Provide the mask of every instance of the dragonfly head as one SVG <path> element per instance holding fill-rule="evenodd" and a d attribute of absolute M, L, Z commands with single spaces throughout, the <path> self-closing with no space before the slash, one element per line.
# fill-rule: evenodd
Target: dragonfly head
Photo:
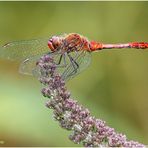
<path fill-rule="evenodd" d="M 48 40 L 48 46 L 51 50 L 51 51 L 55 52 L 53 51 L 57 51 L 57 48 L 61 45 L 61 41 L 60 37 L 57 36 L 53 36 L 52 38 Z"/>

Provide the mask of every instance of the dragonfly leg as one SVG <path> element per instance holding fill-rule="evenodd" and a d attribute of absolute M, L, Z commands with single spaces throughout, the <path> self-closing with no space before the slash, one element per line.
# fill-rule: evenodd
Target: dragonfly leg
<path fill-rule="evenodd" d="M 68 75 L 72 75 L 76 74 L 79 67 L 78 63 L 72 58 L 70 54 L 68 54 L 68 56 L 72 65 L 73 69 L 73 71 Z"/>
<path fill-rule="evenodd" d="M 62 56 L 61 60 L 62 60 L 63 57 L 63 60 L 64 64 L 60 66 L 66 67 L 67 65 L 66 59 L 66 55 L 64 54 L 62 55 L 60 56 Z M 61 61 L 60 61 L 60 62 L 61 62 Z"/>
<path fill-rule="evenodd" d="M 60 68 L 68 66 L 67 65 L 65 57 L 65 54 L 61 54 L 59 60 L 58 58 L 58 62 L 55 62 L 56 66 Z M 62 60 L 63 58 L 63 63 L 61 65 Z"/>
<path fill-rule="evenodd" d="M 60 57 L 60 58 L 57 64 L 58 65 L 60 65 L 63 57 L 62 53 Z"/>

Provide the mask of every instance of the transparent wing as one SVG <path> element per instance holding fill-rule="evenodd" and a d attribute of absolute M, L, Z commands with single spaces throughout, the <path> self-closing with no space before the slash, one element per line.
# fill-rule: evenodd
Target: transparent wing
<path fill-rule="evenodd" d="M 48 55 L 52 57 L 54 62 L 57 66 L 56 71 L 61 75 L 64 80 L 68 80 L 72 78 L 88 67 L 91 61 L 91 54 L 89 52 L 83 51 L 80 51 L 76 52 L 70 53 L 70 55 L 74 61 L 74 63 L 73 64 L 69 57 L 67 53 L 66 52 L 63 56 L 60 52 L 56 52 L 48 53 Z M 40 56 L 35 56 L 27 59 L 21 63 L 19 71 L 20 73 L 32 75 L 36 77 L 40 77 L 41 76 L 40 69 L 37 65 L 36 67 L 36 62 L 42 57 Z M 78 68 L 77 66 L 78 64 Z"/>
<path fill-rule="evenodd" d="M 61 55 L 61 52 L 60 54 L 57 50 L 57 52 L 51 52 L 51 53 L 49 52 L 45 53 L 42 55 L 38 55 L 27 58 L 20 64 L 19 71 L 21 74 L 32 75 L 39 78 L 41 76 L 40 69 L 36 64 L 43 55 L 47 54 L 53 57 L 51 58 L 54 58 L 54 61 L 61 73 L 61 69 L 63 69 L 66 67 L 61 66 L 62 63 L 58 65 L 59 64 L 57 64 L 59 60 Z"/>
<path fill-rule="evenodd" d="M 79 52 L 71 53 L 71 57 L 72 57 L 74 61 L 72 64 L 72 60 L 71 62 L 69 58 L 69 63 L 65 69 L 62 74 L 62 78 L 68 80 L 72 78 L 84 70 L 90 65 L 91 61 L 91 54 L 89 52 L 85 51 L 77 51 Z M 77 66 L 78 64 L 78 68 Z"/>
<path fill-rule="evenodd" d="M 38 70 L 36 65 L 37 61 L 40 61 L 38 60 L 42 57 L 39 55 L 38 56 L 34 56 L 26 59 L 23 61 L 22 62 L 19 67 L 19 72 L 22 74 L 31 75 L 35 75 L 33 76 L 39 77 L 39 70 Z"/>
<path fill-rule="evenodd" d="M 40 39 L 28 40 L 12 42 L 8 43 L 1 47 L 0 48 L 0 58 L 3 58 L 11 60 L 19 60 L 21 61 L 26 59 L 26 58 L 38 55 L 43 55 L 43 54 L 48 52 L 49 50 L 48 45 L 47 47 L 48 39 L 49 38 L 44 38 Z"/>

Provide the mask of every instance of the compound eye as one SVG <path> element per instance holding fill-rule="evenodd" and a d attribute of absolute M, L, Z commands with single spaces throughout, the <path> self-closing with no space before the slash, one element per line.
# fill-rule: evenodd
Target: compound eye
<path fill-rule="evenodd" d="M 48 46 L 53 52 L 55 48 L 54 48 L 52 39 L 48 40 Z"/>
<path fill-rule="evenodd" d="M 52 38 L 48 40 L 48 47 L 53 51 L 54 51 L 58 50 L 59 45 L 60 47 L 61 42 L 61 38 L 56 36 L 53 36 Z"/>
<path fill-rule="evenodd" d="M 60 38 L 56 36 L 53 36 L 52 39 L 53 45 L 55 48 L 59 46 L 60 44 Z"/>

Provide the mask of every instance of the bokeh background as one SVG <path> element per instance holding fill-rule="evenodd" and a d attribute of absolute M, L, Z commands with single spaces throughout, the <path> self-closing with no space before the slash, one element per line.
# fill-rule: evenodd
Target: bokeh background
<path fill-rule="evenodd" d="M 2 45 L 8 42 L 16 40 L 29 39 L 44 37 L 50 37 L 53 35 L 75 32 L 83 35 L 93 40 L 106 43 L 119 43 L 135 41 L 148 41 L 147 27 L 148 25 L 148 2 L 0 2 L 0 44 Z M 106 121 L 108 125 L 116 129 L 116 131 L 126 134 L 128 138 L 148 145 L 148 132 L 148 51 L 129 49 L 126 50 L 106 50 L 92 54 L 92 61 L 90 67 L 82 73 L 67 83 L 67 87 L 78 101 L 90 110 L 93 115 Z M 37 79 L 32 77 L 19 74 L 18 71 L 19 63 L 0 59 L 0 146 L 77 146 L 68 139 L 69 132 L 60 128 L 57 122 L 52 119 L 52 110 L 47 109 L 44 105 L 46 100 L 40 93 L 41 86 Z"/>

